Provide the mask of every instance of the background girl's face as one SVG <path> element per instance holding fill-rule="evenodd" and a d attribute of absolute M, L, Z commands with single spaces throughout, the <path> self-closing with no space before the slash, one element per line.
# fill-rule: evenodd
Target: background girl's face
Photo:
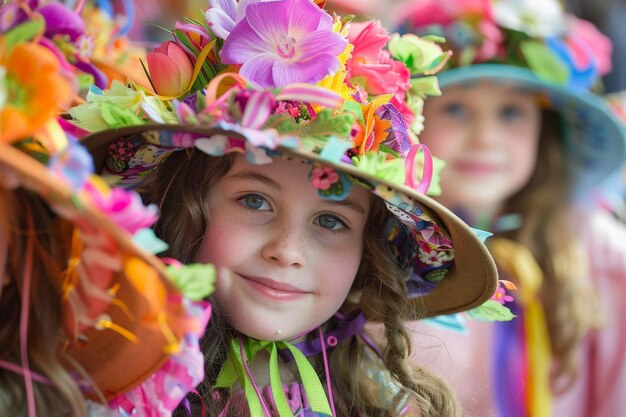
<path fill-rule="evenodd" d="M 474 84 L 447 88 L 440 97 L 427 98 L 424 111 L 425 128 L 419 139 L 438 157 L 445 161 L 446 165 L 441 174 L 442 195 L 440 201 L 454 210 L 462 208 L 470 212 L 477 211 L 490 214 L 498 210 L 506 200 L 522 188 L 529 180 L 535 167 L 541 122 L 541 112 L 533 94 L 515 88 L 483 81 Z"/>
<path fill-rule="evenodd" d="M 331 317 L 343 304 L 355 278 L 362 257 L 364 230 L 369 208 L 370 192 L 355 186 L 345 201 L 333 201 L 321 198 L 308 179 L 312 165 L 296 160 L 275 159 L 273 163 L 265 165 L 250 165 L 242 156 L 237 156 L 232 167 L 224 177 L 217 181 L 208 194 L 208 226 L 195 260 L 199 262 L 212 262 L 219 268 L 229 268 L 218 277 L 216 299 L 228 322 L 244 334 L 263 340 L 289 340 L 317 327 Z"/>

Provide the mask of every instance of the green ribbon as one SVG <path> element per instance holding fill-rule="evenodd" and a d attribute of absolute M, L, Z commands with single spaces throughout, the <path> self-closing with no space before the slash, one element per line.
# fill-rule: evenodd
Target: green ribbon
<path fill-rule="evenodd" d="M 278 349 L 288 349 L 293 356 L 309 403 L 312 411 L 319 414 L 331 416 L 331 410 L 326 394 L 315 370 L 304 354 L 294 346 L 285 341 L 261 341 L 251 338 L 246 338 L 242 343 L 242 338 L 232 338 L 227 357 L 215 384 L 217 388 L 231 388 L 237 380 L 244 391 L 251 415 L 256 416 L 264 415 L 263 407 L 260 399 L 255 390 L 251 379 L 245 369 L 243 360 L 247 360 L 246 364 L 251 364 L 258 352 L 265 350 L 270 353 L 269 367 L 270 385 L 276 408 L 280 417 L 294 417 L 283 388 L 278 363 Z M 242 357 L 242 349 L 246 358 Z"/>

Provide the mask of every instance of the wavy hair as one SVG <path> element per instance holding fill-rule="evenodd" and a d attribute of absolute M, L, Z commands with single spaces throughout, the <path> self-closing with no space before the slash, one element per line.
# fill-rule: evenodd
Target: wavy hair
<path fill-rule="evenodd" d="M 573 180 L 575 173 L 570 165 L 562 142 L 561 119 L 557 113 L 544 109 L 542 116 L 542 126 L 536 168 L 527 185 L 507 201 L 504 213 L 520 214 L 524 222 L 520 229 L 499 234 L 522 244 L 532 252 L 543 273 L 543 283 L 540 294 L 546 317 L 554 363 L 552 379 L 555 390 L 564 389 L 577 377 L 576 349 L 588 331 L 600 323 L 596 297 L 585 282 L 590 269 L 574 222 L 573 201 Z"/>

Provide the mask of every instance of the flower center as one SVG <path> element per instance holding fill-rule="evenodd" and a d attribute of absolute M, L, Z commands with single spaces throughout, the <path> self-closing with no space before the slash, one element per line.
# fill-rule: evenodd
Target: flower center
<path fill-rule="evenodd" d="M 294 58 L 296 51 L 295 47 L 296 41 L 293 37 L 286 36 L 282 36 L 277 45 L 277 53 L 281 58 L 290 59 Z"/>

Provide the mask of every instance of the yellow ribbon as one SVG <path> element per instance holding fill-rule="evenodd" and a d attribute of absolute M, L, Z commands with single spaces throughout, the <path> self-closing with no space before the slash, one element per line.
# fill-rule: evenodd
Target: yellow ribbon
<path fill-rule="evenodd" d="M 551 391 L 549 373 L 551 354 L 550 342 L 544 310 L 538 295 L 543 279 L 543 274 L 531 252 L 524 246 L 511 240 L 500 238 L 492 238 L 488 241 L 490 250 L 499 267 L 505 272 L 517 280 L 519 291 L 518 299 L 523 311 L 528 371 L 528 394 L 527 403 L 529 415 L 535 417 L 551 417 Z"/>

